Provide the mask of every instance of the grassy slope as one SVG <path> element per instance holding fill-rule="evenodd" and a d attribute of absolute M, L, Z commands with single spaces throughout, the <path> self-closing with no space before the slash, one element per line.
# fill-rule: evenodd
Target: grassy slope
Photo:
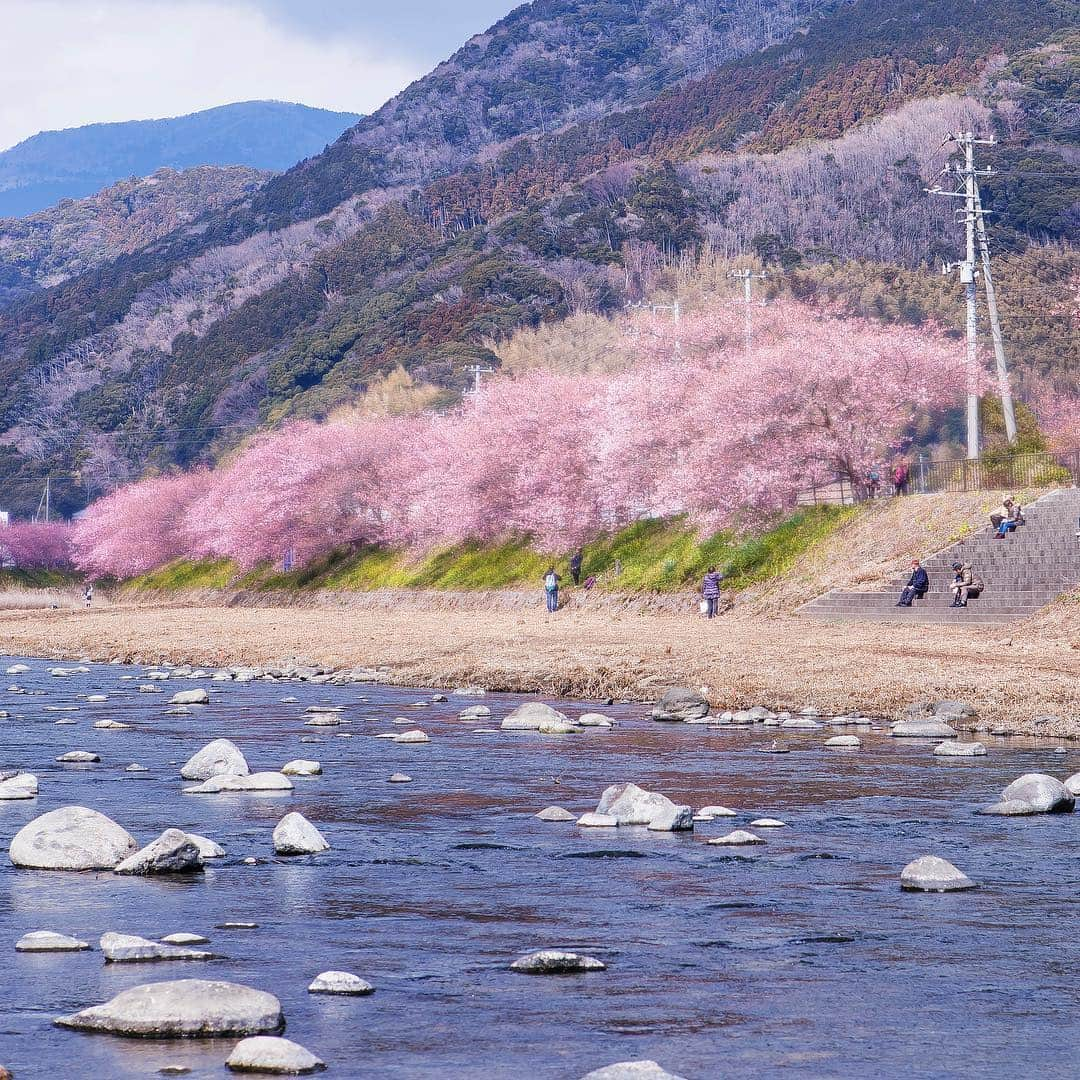
<path fill-rule="evenodd" d="M 702 540 L 683 521 L 643 521 L 584 547 L 584 575 L 597 577 L 597 587 L 614 593 L 672 592 L 694 587 L 711 564 L 725 570 L 730 588 L 742 589 L 780 576 L 861 511 L 853 508 L 819 507 L 801 510 L 773 528 L 753 536 L 741 537 L 725 532 Z M 465 545 L 415 558 L 404 553 L 372 549 L 340 553 L 287 574 L 266 566 L 242 575 L 227 561 L 196 563 L 179 561 L 130 582 L 129 587 L 139 592 L 226 588 L 298 591 L 319 588 L 366 591 L 384 588 L 479 590 L 522 587 L 537 588 L 546 569 L 553 564 L 567 577 L 566 557 L 536 551 L 522 541 L 507 541 L 497 545 Z"/>

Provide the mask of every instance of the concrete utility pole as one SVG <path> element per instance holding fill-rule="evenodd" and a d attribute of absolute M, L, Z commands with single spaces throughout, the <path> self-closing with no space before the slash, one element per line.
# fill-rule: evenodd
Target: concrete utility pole
<path fill-rule="evenodd" d="M 748 353 L 752 346 L 753 331 L 752 316 L 752 283 L 755 279 L 764 280 L 768 277 L 765 271 L 756 273 L 749 269 L 728 271 L 728 276 L 742 281 L 745 307 L 745 346 Z"/>
<path fill-rule="evenodd" d="M 965 256 L 963 261 L 944 265 L 943 272 L 947 274 L 957 269 L 964 287 L 967 311 L 966 322 L 967 365 L 969 379 L 969 390 L 966 403 L 967 451 L 969 458 L 977 458 L 980 452 L 979 439 L 978 396 L 974 391 L 978 367 L 977 321 L 976 239 L 978 235 L 987 294 L 1006 432 L 1010 443 L 1016 440 L 1016 424 L 992 279 L 990 273 L 990 257 L 977 182 L 977 177 L 990 175 L 991 169 L 975 169 L 973 148 L 977 145 L 994 145 L 994 139 L 978 139 L 969 131 L 950 134 L 944 142 L 955 142 L 964 155 L 963 164 L 946 167 L 946 172 L 956 175 L 963 185 L 958 191 L 944 191 L 939 187 L 928 189 L 930 194 L 964 198 Z"/>
<path fill-rule="evenodd" d="M 474 377 L 473 393 L 480 389 L 482 376 L 488 374 L 494 374 L 496 369 L 490 366 L 477 365 L 466 366 L 466 372 Z"/>

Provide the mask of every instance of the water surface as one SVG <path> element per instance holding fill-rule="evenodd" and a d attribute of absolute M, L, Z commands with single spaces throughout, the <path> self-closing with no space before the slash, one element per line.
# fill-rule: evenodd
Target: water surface
<path fill-rule="evenodd" d="M 1078 983 L 1076 817 L 982 818 L 971 813 L 1023 771 L 1048 771 L 1062 778 L 1080 767 L 1080 753 L 1054 754 L 1054 742 L 990 739 L 985 759 L 934 759 L 929 742 L 891 740 L 881 730 L 860 732 L 864 750 L 847 754 L 822 747 L 831 730 L 787 734 L 789 755 L 757 754 L 778 732 L 652 723 L 639 705 L 604 708 L 620 725 L 564 738 L 513 733 L 481 735 L 520 701 L 504 694 L 415 707 L 433 696 L 415 689 L 170 679 L 161 694 L 138 693 L 145 669 L 96 665 L 85 676 L 53 678 L 47 662 L 30 660 L 31 674 L 0 677 L 0 767 L 33 770 L 42 785 L 36 801 L 0 802 L 0 839 L 5 847 L 25 821 L 73 802 L 106 812 L 145 843 L 169 825 L 210 836 L 229 852 L 198 877 L 174 879 L 40 872 L 0 865 L 0 1060 L 19 1077 L 138 1078 L 171 1064 L 189 1066 L 194 1077 L 221 1077 L 233 1041 L 141 1041 L 63 1031 L 51 1020 L 144 982 L 181 977 L 225 978 L 272 991 L 282 1000 L 290 1036 L 324 1059 L 336 1076 L 420 1080 L 571 1080 L 612 1061 L 650 1057 L 691 1080 L 776 1077 L 1073 1076 Z M 654 834 L 642 829 L 586 830 L 533 818 L 547 804 L 590 810 L 607 784 L 630 779 L 695 807 L 717 802 L 740 812 L 685 834 Z M 253 769 L 276 769 L 292 758 L 316 758 L 325 772 L 280 795 L 184 796 L 178 765 L 212 737 L 237 741 Z M 204 932 L 224 960 L 105 966 L 95 943 L 109 930 L 158 937 L 176 931 Z M 926 852 L 946 856 L 982 885 L 973 892 L 939 895 L 901 893 L 897 878 L 903 864 Z M 517 955 L 543 947 L 568 947 L 604 959 L 607 972 L 564 978 L 527 977 L 506 970 Z M 270 831 L 289 809 L 305 813 L 333 845 L 324 855 L 288 859 L 273 856 Z M 17 937 L 36 928 L 75 934 L 96 947 L 82 954 L 15 954 Z M 312 976 L 330 968 L 353 971 L 378 987 L 367 999 L 308 995 Z M 762 832 L 766 846 L 725 850 L 704 841 L 761 816 L 780 816 L 790 827 Z M 371 738 L 404 715 L 433 738 L 413 747 Z M 170 694 L 195 685 L 211 689 L 211 703 L 184 716 L 166 713 Z M 315 703 L 344 706 L 339 728 L 305 728 L 304 709 Z M 97 751 L 101 764 L 64 767 L 52 759 L 73 748 Z M 457 712 L 480 701 L 493 709 L 492 723 L 462 722 Z M 230 919 L 258 922 L 255 931 L 215 929 Z M 102 717 L 123 720 L 131 730 L 93 730 Z M 396 770 L 413 776 L 412 784 L 386 783 Z M 593 707 L 567 703 L 572 716 Z"/>

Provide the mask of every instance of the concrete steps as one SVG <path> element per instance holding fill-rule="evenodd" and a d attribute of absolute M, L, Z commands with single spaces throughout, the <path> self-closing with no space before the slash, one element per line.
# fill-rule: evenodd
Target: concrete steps
<path fill-rule="evenodd" d="M 863 590 L 832 590 L 798 609 L 801 614 L 833 621 L 885 621 L 964 625 L 1006 623 L 1026 618 L 1061 594 L 1080 586 L 1080 524 L 1080 490 L 1059 488 L 1024 509 L 1027 524 L 998 540 L 989 526 L 922 561 L 932 585 L 926 598 L 908 608 L 895 606 L 899 593 L 909 575 L 897 576 L 885 587 Z M 967 608 L 951 608 L 952 562 L 971 563 L 975 576 L 986 584 L 980 597 L 970 599 Z"/>

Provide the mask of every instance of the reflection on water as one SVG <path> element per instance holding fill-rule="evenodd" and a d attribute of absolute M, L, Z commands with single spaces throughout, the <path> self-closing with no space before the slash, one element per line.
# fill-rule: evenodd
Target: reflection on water
<path fill-rule="evenodd" d="M 168 681 L 165 694 L 140 694 L 128 668 L 99 666 L 83 677 L 53 679 L 40 661 L 29 675 L 0 677 L 30 692 L 0 694 L 1 768 L 22 767 L 38 774 L 42 793 L 34 801 L 0 802 L 2 844 L 27 820 L 63 804 L 80 803 L 103 811 L 145 842 L 170 825 L 210 836 L 229 852 L 200 878 L 168 880 L 0 869 L 1 1059 L 19 1077 L 136 1077 L 184 1064 L 198 1077 L 220 1077 L 232 1041 L 154 1042 L 61 1032 L 51 1019 L 148 980 L 195 976 L 233 979 L 272 991 L 282 999 L 290 1034 L 344 1077 L 570 1080 L 611 1061 L 651 1057 L 688 1078 L 1073 1075 L 1070 1031 L 1078 1002 L 1076 817 L 982 818 L 971 814 L 1023 771 L 1072 773 L 1080 755 L 1031 740 L 990 740 L 985 759 L 934 759 L 927 743 L 896 742 L 867 730 L 857 754 L 824 750 L 826 731 L 791 734 L 787 756 L 753 753 L 777 733 L 654 724 L 635 705 L 606 709 L 621 725 L 562 738 L 519 734 L 478 735 L 456 715 L 471 698 L 412 710 L 416 689 Z M 580 829 L 533 818 L 546 805 L 592 810 L 604 785 L 630 779 L 694 806 L 726 804 L 740 815 L 698 826 L 695 835 Z M 201 744 L 220 735 L 237 741 L 254 769 L 275 769 L 296 757 L 318 758 L 325 771 L 284 795 L 183 796 L 177 768 Z M 109 929 L 155 937 L 178 931 L 205 932 L 220 960 L 194 964 L 103 965 L 100 954 L 15 955 L 14 940 L 32 929 L 51 929 L 93 940 Z M 932 896 L 899 892 L 899 868 L 926 851 L 942 854 L 983 885 L 975 892 Z M 607 972 L 566 978 L 528 978 L 506 968 L 522 952 L 557 945 L 602 957 Z M 315 858 L 279 859 L 272 854 L 270 830 L 287 810 L 300 810 L 325 834 L 333 848 Z M 373 997 L 341 999 L 306 994 L 312 976 L 328 968 L 352 970 L 378 987 Z M 779 816 L 790 827 L 765 831 L 765 846 L 726 852 L 703 841 L 762 816 Z M 371 738 L 404 712 L 433 739 L 411 747 Z M 171 691 L 208 685 L 212 704 L 184 716 L 166 712 Z M 343 706 L 341 728 L 305 728 L 304 709 L 314 703 Z M 100 765 L 65 767 L 52 759 L 73 748 L 100 752 Z M 490 695 L 491 727 L 518 702 Z M 131 724 L 131 730 L 94 730 L 103 717 Z M 215 930 L 221 922 L 258 922 L 256 930 Z M 413 776 L 412 784 L 386 783 L 396 770 Z"/>

